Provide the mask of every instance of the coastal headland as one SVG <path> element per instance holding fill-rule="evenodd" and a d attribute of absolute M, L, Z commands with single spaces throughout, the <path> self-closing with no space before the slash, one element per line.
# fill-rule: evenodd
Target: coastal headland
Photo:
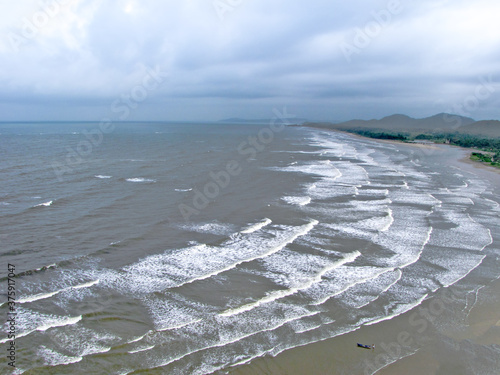
<path fill-rule="evenodd" d="M 430 117 L 419 119 L 412 118 L 408 116 L 399 114 L 388 116 L 378 120 L 352 120 L 338 123 L 320 122 L 305 122 L 301 126 L 323 129 L 342 131 L 361 136 L 387 141 L 393 141 L 417 144 L 421 147 L 430 146 L 437 144 L 447 144 L 461 147 L 469 151 L 468 159 L 484 166 L 492 166 L 494 170 L 500 167 L 500 120 L 488 120 L 476 121 L 471 118 L 445 113 L 441 113 Z"/>

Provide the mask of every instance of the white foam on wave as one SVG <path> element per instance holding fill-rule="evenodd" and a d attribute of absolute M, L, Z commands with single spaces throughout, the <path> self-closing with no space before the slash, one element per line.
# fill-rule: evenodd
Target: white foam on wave
<path fill-rule="evenodd" d="M 363 186 L 360 190 L 358 187 L 358 193 L 363 196 L 371 196 L 369 197 L 376 196 L 387 197 L 389 194 L 389 190 L 384 188 L 380 189 L 374 188 L 366 188 Z"/>
<path fill-rule="evenodd" d="M 435 196 L 435 195 L 429 193 L 428 195 L 431 199 L 432 200 L 436 203 L 433 204 L 434 207 L 442 207 L 442 205 L 443 201 L 442 201 Z"/>
<path fill-rule="evenodd" d="M 255 359 L 263 357 L 268 354 L 274 351 L 276 347 L 270 348 L 272 349 L 262 351 L 252 356 L 238 361 L 231 365 L 230 367 L 235 367 L 249 363 Z M 238 360 L 239 358 L 235 359 Z"/>
<path fill-rule="evenodd" d="M 17 315 L 16 316 L 17 331 L 16 338 L 21 338 L 29 335 L 37 331 L 43 332 L 53 328 L 72 326 L 81 321 L 83 316 L 74 316 L 76 317 L 49 315 L 23 308 L 19 306 L 16 311 Z M 0 343 L 7 342 L 8 338 L 0 341 Z"/>
<path fill-rule="evenodd" d="M 401 202 L 407 198 L 406 193 L 402 194 L 400 190 L 393 198 L 395 203 L 390 206 L 391 217 L 387 215 L 384 227 L 377 221 L 366 221 L 358 223 L 349 223 L 338 225 L 329 225 L 332 229 L 336 229 L 348 236 L 352 236 L 370 241 L 377 245 L 381 246 L 394 255 L 387 257 L 378 257 L 376 262 L 387 267 L 398 268 L 403 268 L 417 261 L 422 253 L 423 248 L 429 240 L 429 237 L 431 229 L 428 222 L 428 217 L 431 213 L 432 206 L 428 207 L 425 205 L 420 209 L 416 207 L 412 208 L 412 215 L 408 216 L 408 209 Z M 357 212 L 375 208 L 372 202 L 365 202 L 360 205 L 356 204 L 353 208 Z M 385 207 L 386 211 L 389 206 L 384 204 L 378 207 Z M 430 199 L 426 194 L 422 194 L 423 198 Z M 369 224 L 379 224 L 370 227 L 366 226 Z M 366 230 L 371 228 L 371 232 Z M 378 228 L 378 232 L 373 230 Z"/>
<path fill-rule="evenodd" d="M 366 170 L 363 166 L 349 161 L 337 162 L 330 160 L 321 159 L 298 165 L 292 165 L 282 168 L 272 168 L 275 170 L 286 172 L 302 173 L 320 177 L 319 179 L 307 188 L 307 196 L 311 198 L 293 197 L 282 197 L 287 203 L 299 205 L 309 203 L 309 199 L 326 199 L 335 197 L 356 195 L 358 188 L 369 182 L 368 174 Z M 314 139 L 312 144 L 317 144 L 323 147 L 329 147 L 336 150 L 324 150 L 325 153 L 331 153 L 336 154 L 339 147 L 343 150 L 342 156 L 345 152 L 344 148 L 349 149 L 352 157 L 356 153 L 354 149 L 336 142 L 322 141 Z"/>
<path fill-rule="evenodd" d="M 71 289 L 79 289 L 91 287 L 91 286 L 99 284 L 99 280 L 95 280 L 85 283 L 81 284 L 70 287 L 68 288 Z"/>
<path fill-rule="evenodd" d="M 259 327 L 256 331 L 253 326 L 249 329 L 238 331 L 237 332 L 236 336 L 232 330 L 230 336 L 226 334 L 230 332 L 221 331 L 219 336 L 216 341 L 207 342 L 203 344 L 198 348 L 186 353 L 183 353 L 160 363 L 155 364 L 155 367 L 161 367 L 169 365 L 196 353 L 200 353 L 204 351 L 227 346 L 237 343 L 256 335 L 261 335 L 275 330 L 287 324 L 301 319 L 317 315 L 321 312 L 316 311 L 312 312 L 303 310 L 301 313 L 291 314 L 290 311 L 284 319 L 276 319 L 270 318 L 264 322 L 260 321 Z M 208 373 L 205 371 L 199 371 L 196 373 Z M 214 366 L 209 372 L 216 368 Z M 265 350 L 268 352 L 273 349 Z M 193 329 L 197 329 L 194 326 Z M 245 362 L 249 360 L 248 358 Z"/>
<path fill-rule="evenodd" d="M 312 301 L 311 305 L 315 306 L 322 305 L 330 299 L 346 291 L 355 286 L 375 279 L 386 272 L 394 270 L 393 268 L 383 268 L 366 266 L 362 267 L 345 266 L 341 266 L 329 272 L 328 278 L 321 283 L 315 284 L 309 289 L 303 292 L 309 294 Z"/>
<path fill-rule="evenodd" d="M 362 324 L 369 326 L 369 325 L 373 325 L 379 323 L 383 321 L 390 320 L 408 311 L 409 311 L 415 307 L 420 305 L 428 296 L 428 294 L 425 294 L 414 302 L 405 304 L 401 303 L 398 303 L 396 308 L 394 309 L 392 313 L 385 316 L 380 317 L 372 319 L 367 321 L 365 320 Z"/>
<path fill-rule="evenodd" d="M 57 266 L 58 265 L 54 263 L 46 266 L 44 266 L 34 269 L 36 270 L 33 271 L 37 272 L 41 271 L 45 271 L 49 269 L 56 268 Z"/>
<path fill-rule="evenodd" d="M 157 181 L 155 179 L 137 178 L 127 178 L 126 181 L 129 182 L 138 182 L 138 183 L 142 182 L 149 183 L 153 183 Z"/>
<path fill-rule="evenodd" d="M 51 201 L 53 200 L 49 201 L 35 205 L 34 207 L 47 207 L 52 205 L 53 201 Z"/>
<path fill-rule="evenodd" d="M 228 235 L 234 231 L 234 226 L 217 222 L 211 222 L 209 223 L 203 223 L 187 225 L 181 225 L 180 228 L 187 230 L 196 232 L 201 233 L 206 233 L 220 235 Z"/>
<path fill-rule="evenodd" d="M 287 203 L 293 205 L 303 206 L 308 205 L 311 201 L 311 197 L 307 196 L 303 197 L 287 196 L 280 198 Z"/>
<path fill-rule="evenodd" d="M 257 231 L 263 228 L 272 223 L 272 220 L 268 218 L 266 218 L 262 221 L 251 225 L 245 229 L 240 232 L 241 233 L 245 234 L 249 234 Z"/>
<path fill-rule="evenodd" d="M 302 173 L 307 174 L 330 178 L 330 179 L 335 180 L 342 176 L 340 170 L 330 163 L 329 164 L 321 163 L 321 161 L 317 163 L 310 163 L 302 165 L 293 165 L 281 168 L 279 167 L 274 167 L 270 169 L 274 170 L 288 172 Z"/>
<path fill-rule="evenodd" d="M 417 262 L 421 257 L 425 248 L 429 242 L 433 231 L 433 227 L 429 227 L 428 230 L 427 235 L 422 244 L 419 251 L 417 252 L 413 258 L 414 259 L 411 258 L 407 259 L 407 261 L 397 266 L 401 269 L 403 269 Z"/>
<path fill-rule="evenodd" d="M 81 316 L 61 318 L 62 319 L 58 320 L 50 321 L 36 328 L 36 331 L 45 331 L 52 328 L 61 327 L 75 324 L 82 320 L 82 316 L 80 315 Z"/>
<path fill-rule="evenodd" d="M 491 199 L 485 198 L 483 199 L 487 202 L 488 202 L 492 203 L 492 207 L 491 205 L 492 210 L 498 210 L 500 207 L 500 203 Z"/>
<path fill-rule="evenodd" d="M 332 180 L 332 176 L 325 175 L 320 179 L 315 182 L 315 189 L 307 191 L 309 196 L 310 196 L 314 199 L 323 200 L 337 197 L 357 195 L 360 191 L 359 189 L 363 186 L 369 183 L 368 179 L 368 175 L 366 171 L 362 166 L 349 162 L 345 162 L 343 163 L 336 163 L 335 168 L 339 171 L 339 175 Z"/>
<path fill-rule="evenodd" d="M 354 332 L 360 329 L 361 327 L 348 326 L 337 329 L 333 331 L 331 330 L 325 335 L 319 335 L 319 337 L 309 338 L 302 339 L 300 343 L 283 343 L 272 350 L 271 355 L 274 357 L 290 349 L 293 349 L 329 339 L 348 333 Z M 312 328 L 300 333 L 306 333 L 314 330 L 318 328 Z M 325 324 L 319 327 L 324 330 Z M 334 323 L 335 321 L 330 322 Z"/>
<path fill-rule="evenodd" d="M 108 179 L 112 178 L 112 176 L 104 175 L 96 175 L 93 177 L 100 179 Z"/>
<path fill-rule="evenodd" d="M 418 241 L 412 241 L 412 248 L 414 244 L 417 249 L 417 243 L 420 248 L 424 247 L 429 240 L 430 235 L 432 234 L 432 227 L 429 227 L 428 222 L 423 221 L 419 219 L 416 227 L 419 228 L 418 235 Z M 399 236 L 397 231 L 392 231 L 390 227 L 387 231 L 387 236 L 384 237 L 384 243 L 388 245 L 389 250 L 393 248 L 392 245 L 395 242 L 390 242 L 389 237 L 396 233 L 397 237 L 397 241 L 402 240 L 404 245 L 406 237 L 404 236 Z M 401 275 L 401 270 L 396 270 L 392 272 L 394 272 L 395 277 L 394 284 L 400 279 Z M 422 212 L 418 212 L 419 216 L 425 218 L 426 214 L 423 209 Z M 397 252 L 403 251 L 404 246 L 400 246 L 396 248 Z M 244 358 L 243 359 L 239 358 L 241 362 L 246 362 L 249 360 Z M 384 288 L 386 289 L 390 288 L 392 284 L 390 284 Z M 403 226 L 398 226 L 397 230 L 399 231 Z M 396 216 L 396 220 L 399 220 L 400 216 Z M 413 227 L 407 231 L 411 233 Z M 241 318 L 241 316 L 237 315 L 236 318 Z M 418 197 L 415 201 L 417 203 L 418 201 Z M 420 225 L 424 223 L 428 225 Z M 314 327 L 318 327 L 317 323 Z M 296 344 L 294 341 L 294 347 Z M 252 356 L 255 353 L 251 353 Z M 258 351 L 254 352 L 257 353 Z"/>
<path fill-rule="evenodd" d="M 113 343 L 116 343 L 118 337 L 108 333 L 102 333 L 82 326 L 74 325 L 66 327 L 64 330 L 56 330 L 51 335 L 51 340 L 59 346 L 65 348 L 66 351 L 77 357 L 85 357 L 91 355 L 109 352 L 111 350 Z"/>
<path fill-rule="evenodd" d="M 193 308 L 173 300 L 166 300 L 158 297 L 150 296 L 143 299 L 144 304 L 148 309 L 154 323 L 156 331 L 160 332 L 165 331 L 179 329 L 201 321 L 201 316 L 199 312 Z"/>
<path fill-rule="evenodd" d="M 490 230 L 483 225 L 478 223 L 466 212 L 455 210 L 443 210 L 438 213 L 444 221 L 454 225 L 454 227 L 443 230 L 436 230 L 433 236 L 433 244 L 444 247 L 452 247 L 476 251 L 482 251 L 487 246 L 491 245 L 493 241 Z"/>
<path fill-rule="evenodd" d="M 382 216 L 377 216 L 356 222 L 354 226 L 357 228 L 364 229 L 373 230 L 371 231 L 387 232 L 390 228 L 394 222 L 393 212 L 390 208 L 386 208 L 386 215 Z"/>
<path fill-rule="evenodd" d="M 79 289 L 86 288 L 90 287 L 99 283 L 99 280 L 94 280 L 89 282 L 65 288 L 51 292 L 46 293 L 42 293 L 21 298 L 16 302 L 20 304 L 28 303 L 40 300 L 49 298 L 60 293 L 73 289 Z"/>
<path fill-rule="evenodd" d="M 235 308 L 229 309 L 219 314 L 221 316 L 230 316 L 239 314 L 253 309 L 261 305 L 281 299 L 294 294 L 300 291 L 308 289 L 314 284 L 321 282 L 323 276 L 327 273 L 345 264 L 350 263 L 357 259 L 362 254 L 358 251 L 349 254 L 342 259 L 332 263 L 326 266 L 317 273 L 316 275 L 300 285 L 283 290 L 273 291 L 266 294 L 266 296 L 254 302 Z"/>
<path fill-rule="evenodd" d="M 481 249 L 482 252 L 487 246 L 490 246 L 494 242 L 491 231 L 489 228 L 486 228 L 490 241 L 485 243 L 483 247 Z"/>
<path fill-rule="evenodd" d="M 399 268 L 395 270 L 389 270 L 376 278 L 367 282 L 358 284 L 340 295 L 339 298 L 342 302 L 352 308 L 360 309 L 372 303 L 377 300 L 386 292 L 399 282 L 401 280 L 403 273 Z"/>
<path fill-rule="evenodd" d="M 389 230 L 394 221 L 393 212 L 389 207 L 387 210 L 386 222 L 384 226 L 380 229 L 381 232 L 385 232 Z"/>
<path fill-rule="evenodd" d="M 127 344 L 130 344 L 141 341 L 145 336 L 146 338 L 147 333 L 143 335 L 135 338 L 127 342 Z"/>
<path fill-rule="evenodd" d="M 275 330 L 302 319 L 312 319 L 322 313 L 316 310 L 312 311 L 302 306 L 292 305 L 283 303 L 267 304 L 259 309 L 253 310 L 242 316 L 232 316 L 226 317 L 209 315 L 204 320 L 183 328 L 174 334 L 168 335 L 154 333 L 148 340 L 156 345 L 168 345 L 175 342 L 175 336 L 184 337 L 186 341 L 182 348 L 169 350 L 168 356 L 163 355 L 159 356 L 159 360 L 154 363 L 154 367 L 166 366 L 196 353 L 195 361 L 205 363 L 211 367 L 214 353 L 221 353 L 223 357 L 217 356 L 218 363 L 232 363 L 251 356 L 262 349 L 266 350 L 278 343 L 279 335 Z M 193 373 L 192 370 L 183 370 L 177 369 L 177 373 Z M 240 347 L 248 347 L 244 354 L 239 351 Z M 195 373 L 209 373 L 198 368 Z M 183 366 L 191 361 L 184 361 L 178 365 Z M 284 332 L 290 333 L 287 327 Z"/>
<path fill-rule="evenodd" d="M 245 333 L 236 337 L 228 337 L 222 342 L 216 345 L 216 347 L 221 347 L 226 345 L 235 343 L 249 337 L 271 331 L 275 330 L 285 325 L 298 320 L 318 315 L 321 312 L 317 311 L 309 312 L 311 311 L 307 311 L 300 314 L 294 314 L 281 320 L 273 321 L 270 322 L 271 324 L 263 329 L 258 330 Z"/>
<path fill-rule="evenodd" d="M 240 264 L 266 257 L 275 253 L 279 251 L 289 244 L 295 241 L 297 238 L 306 234 L 311 230 L 318 224 L 318 221 L 314 220 L 308 224 L 303 227 L 303 229 L 284 241 L 285 242 L 280 243 L 275 246 L 270 248 L 267 252 L 248 258 L 241 260 L 230 265 L 229 266 L 211 273 L 189 280 L 185 284 L 190 283 L 194 281 L 201 280 L 211 277 L 228 270 L 234 268 Z"/>
<path fill-rule="evenodd" d="M 58 294 L 64 290 L 63 288 L 63 290 L 53 291 L 55 292 L 42 293 L 34 295 L 27 297 L 21 298 L 16 302 L 20 304 L 32 302 L 43 299 L 49 298 L 53 296 Z"/>
<path fill-rule="evenodd" d="M 317 188 L 317 185 L 314 183 L 313 183 L 309 185 L 307 189 L 308 190 L 313 190 Z"/>
<path fill-rule="evenodd" d="M 142 352 L 150 350 L 156 347 L 154 346 L 156 345 L 151 345 L 146 347 L 145 347 L 134 350 L 128 351 L 129 354 L 133 354 Z"/>
<path fill-rule="evenodd" d="M 42 357 L 44 361 L 44 365 L 49 366 L 67 365 L 80 362 L 84 357 L 74 357 L 68 356 L 51 349 L 44 346 L 41 346 L 38 350 L 38 356 Z"/>
<path fill-rule="evenodd" d="M 241 236 L 227 241 L 218 246 L 198 245 L 147 257 L 134 264 L 124 268 L 125 276 L 115 275 L 112 281 L 116 287 L 142 291 L 162 290 L 181 286 L 210 278 L 232 269 L 244 263 L 267 257 L 281 250 L 298 238 L 307 234 L 319 223 L 313 219 L 310 223 L 296 227 L 285 227 L 285 230 L 274 231 L 274 238 L 269 238 L 269 232 L 267 236 L 262 236 L 255 232 L 250 236 Z"/>
<path fill-rule="evenodd" d="M 446 205 L 451 206 L 449 205 L 466 206 L 471 206 L 475 205 L 474 201 L 470 197 L 466 196 L 454 195 L 448 195 L 441 198 Z"/>
<path fill-rule="evenodd" d="M 326 135 L 323 137 L 316 136 L 311 139 L 311 144 L 324 148 L 324 150 L 319 151 L 320 155 L 325 155 L 327 154 L 331 156 L 339 157 L 343 157 L 347 155 L 349 156 L 352 154 L 353 148 L 342 142 L 337 141 L 331 138 L 331 134 Z"/>
<path fill-rule="evenodd" d="M 294 330 L 296 334 L 300 334 L 320 328 L 323 324 L 324 323 L 320 323 L 311 326 L 298 328 Z"/>
<path fill-rule="evenodd" d="M 487 255 L 466 253 L 457 251 L 442 251 L 438 254 L 427 255 L 425 259 L 432 264 L 437 265 L 447 270 L 436 274 L 435 277 L 443 287 L 448 287 L 458 282 L 467 276 L 483 262 Z"/>
<path fill-rule="evenodd" d="M 177 192 L 188 192 L 194 190 L 191 188 L 176 188 L 178 189 L 173 189 Z"/>

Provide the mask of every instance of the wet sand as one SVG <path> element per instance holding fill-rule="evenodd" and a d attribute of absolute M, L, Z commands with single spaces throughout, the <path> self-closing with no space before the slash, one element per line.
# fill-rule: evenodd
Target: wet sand
<path fill-rule="evenodd" d="M 481 277 L 480 267 L 470 275 L 456 284 L 442 290 L 416 308 L 392 319 L 370 326 L 363 326 L 356 331 L 319 342 L 288 350 L 275 357 L 267 356 L 230 370 L 225 373 L 242 375 L 259 374 L 340 374 L 421 375 L 500 374 L 500 280 L 491 281 Z M 500 170 L 469 160 L 472 150 L 448 145 L 416 145 L 384 140 L 400 147 L 413 147 L 427 157 L 434 157 L 464 173 L 468 173 L 486 179 L 500 189 Z M 376 350 L 366 350 L 355 347 L 357 342 L 376 345 Z M 493 234 L 495 244 L 499 234 Z"/>
<path fill-rule="evenodd" d="M 476 303 L 469 316 L 464 315 L 453 317 L 458 321 L 456 325 L 444 322 L 452 310 L 462 307 L 471 296 L 456 290 L 450 293 L 451 297 L 443 297 L 444 304 L 435 301 L 441 301 L 438 297 L 426 301 L 419 307 L 395 318 L 372 326 L 364 326 L 357 331 L 320 342 L 289 350 L 275 357 L 266 357 L 228 372 L 232 374 L 244 375 L 257 374 L 334 374 L 421 375 L 442 375 L 473 374 L 478 372 L 468 370 L 467 367 L 471 360 L 483 361 L 489 365 L 492 360 L 488 346 L 500 344 L 500 280 L 482 289 Z M 375 350 L 367 350 L 355 347 L 357 342 L 370 344 L 375 343 Z M 496 368 L 500 369 L 500 363 L 497 358 Z M 491 371 L 483 374 L 496 374 Z"/>

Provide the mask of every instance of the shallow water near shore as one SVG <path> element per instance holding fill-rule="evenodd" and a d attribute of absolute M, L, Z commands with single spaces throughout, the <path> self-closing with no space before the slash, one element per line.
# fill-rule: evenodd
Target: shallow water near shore
<path fill-rule="evenodd" d="M 0 272 L 1 314 L 6 317 L 7 263 L 15 265 L 17 301 L 17 369 L 11 373 L 55 374 L 98 373 L 103 367 L 111 374 L 146 373 L 158 374 L 257 373 L 293 373 L 291 355 L 297 351 L 307 364 L 307 352 L 315 349 L 326 354 L 336 348 L 335 361 L 318 363 L 318 372 L 358 374 L 371 373 L 414 355 L 422 343 L 418 334 L 424 323 L 409 324 L 409 316 L 451 290 L 454 297 L 432 323 L 440 330 L 426 328 L 425 333 L 446 331 L 447 325 L 464 324 L 482 287 L 499 277 L 499 187 L 481 176 L 444 162 L 460 153 L 452 148 L 431 150 L 360 139 L 344 134 L 310 129 L 286 128 L 254 147 L 249 140 L 267 126 L 200 124 L 121 124 L 59 180 L 52 163 L 67 161 L 68 147 L 77 147 L 93 124 L 70 124 L 64 127 L 47 124 L 35 129 L 27 125 L 20 133 L 3 129 L 0 140 L 5 156 L 0 165 L 3 184 L 0 191 L 1 257 L 5 266 Z M 346 347 L 351 340 L 397 342 L 398 336 L 380 334 L 389 324 L 400 324 L 394 332 L 409 331 L 413 340 L 388 360 L 375 360 L 379 352 L 361 354 Z M 498 368 L 498 352 L 494 346 L 486 346 L 481 353 L 485 365 L 474 373 L 494 373 Z M 0 358 L 0 367 L 9 370 L 6 358 Z M 8 342 L 5 330 L 0 335 L 2 346 Z"/>

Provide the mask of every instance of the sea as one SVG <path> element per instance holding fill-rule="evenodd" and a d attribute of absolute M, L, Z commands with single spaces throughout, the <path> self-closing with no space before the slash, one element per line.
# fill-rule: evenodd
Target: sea
<path fill-rule="evenodd" d="M 282 124 L 279 119 L 260 124 L 201 123 L 0 123 L 0 347 L 0 374 L 223 374 L 293 349 L 345 335 L 366 326 L 376 326 L 412 310 L 446 289 L 460 284 L 466 291 L 467 312 L 473 307 L 479 288 L 500 277 L 500 189 L 479 175 L 448 164 L 446 157 L 449 146 L 421 147 L 365 139 L 348 134 Z"/>

